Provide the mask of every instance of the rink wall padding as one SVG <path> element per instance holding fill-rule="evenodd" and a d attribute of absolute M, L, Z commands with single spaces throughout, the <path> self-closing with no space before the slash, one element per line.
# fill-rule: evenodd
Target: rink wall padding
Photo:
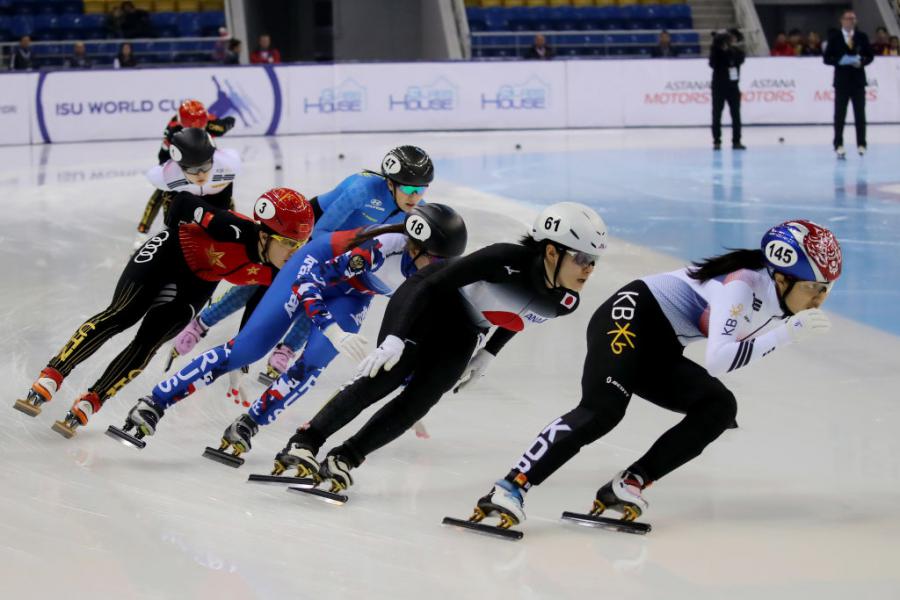
<path fill-rule="evenodd" d="M 14 144 L 160 138 L 163 126 L 183 99 L 200 99 L 218 116 L 234 116 L 238 124 L 231 135 L 258 135 L 405 130 L 446 130 L 677 126 L 704 126 L 710 124 L 710 70 L 704 59 L 673 60 L 606 60 L 489 62 L 379 63 L 71 71 L 0 75 L 0 144 Z M 741 72 L 744 124 L 830 124 L 833 108 L 832 69 L 815 58 L 751 58 Z M 871 123 L 900 123 L 900 58 L 879 57 L 868 67 L 867 116 Z"/>

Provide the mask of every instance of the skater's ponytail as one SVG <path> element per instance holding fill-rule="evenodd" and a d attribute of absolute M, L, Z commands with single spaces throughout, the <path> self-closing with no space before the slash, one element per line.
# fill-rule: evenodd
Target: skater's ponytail
<path fill-rule="evenodd" d="M 724 254 L 693 262 L 693 268 L 688 269 L 688 276 L 698 281 L 705 282 L 716 277 L 734 272 L 742 269 L 759 270 L 767 266 L 767 262 L 763 251 L 758 249 L 735 249 Z"/>
<path fill-rule="evenodd" d="M 405 223 L 401 223 L 361 229 L 350 241 L 345 250 L 348 251 L 353 249 L 374 238 L 384 234 L 393 233 L 406 234 Z"/>

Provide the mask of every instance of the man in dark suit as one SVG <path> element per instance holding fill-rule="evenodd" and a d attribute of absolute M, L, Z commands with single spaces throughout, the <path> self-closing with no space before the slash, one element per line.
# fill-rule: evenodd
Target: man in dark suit
<path fill-rule="evenodd" d="M 721 117 L 725 104 L 728 103 L 732 124 L 732 149 L 737 150 L 747 149 L 741 142 L 741 117 L 740 112 L 741 94 L 739 86 L 740 68 L 744 61 L 745 54 L 739 45 L 743 37 L 736 30 L 715 32 L 710 52 L 709 64 L 712 69 L 712 130 L 714 150 L 721 150 Z"/>
<path fill-rule="evenodd" d="M 848 10 L 843 13 L 841 20 L 841 29 L 830 32 L 823 57 L 825 64 L 835 66 L 833 85 L 835 92 L 834 131 L 834 147 L 838 158 L 843 160 L 846 156 L 843 140 L 843 131 L 845 123 L 848 102 L 852 102 L 855 120 L 857 149 L 860 155 L 865 155 L 866 148 L 865 90 L 867 83 L 864 67 L 873 61 L 874 55 L 866 34 L 856 30 L 856 17 L 854 12 Z"/>

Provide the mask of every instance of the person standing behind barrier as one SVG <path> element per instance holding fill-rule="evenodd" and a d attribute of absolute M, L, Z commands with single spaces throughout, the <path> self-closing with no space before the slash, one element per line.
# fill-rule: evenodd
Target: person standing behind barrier
<path fill-rule="evenodd" d="M 745 150 L 746 148 L 741 142 L 741 118 L 740 113 L 741 93 L 739 87 L 740 66 L 744 63 L 745 55 L 743 50 L 736 45 L 739 40 L 739 32 L 733 30 L 715 33 L 710 53 L 709 64 L 712 69 L 712 129 L 714 150 L 721 150 L 721 118 L 725 103 L 728 103 L 732 125 L 732 147 L 736 150 Z"/>
<path fill-rule="evenodd" d="M 867 149 L 866 135 L 865 97 L 867 81 L 864 68 L 874 60 L 874 54 L 866 34 L 856 30 L 856 14 L 849 10 L 844 12 L 841 18 L 841 29 L 830 33 L 823 57 L 825 64 L 835 67 L 833 85 L 835 92 L 834 125 L 834 137 L 833 144 L 838 159 L 846 159 L 846 152 L 844 148 L 843 135 L 848 102 L 852 102 L 855 122 L 857 149 L 860 156 L 864 155 Z"/>

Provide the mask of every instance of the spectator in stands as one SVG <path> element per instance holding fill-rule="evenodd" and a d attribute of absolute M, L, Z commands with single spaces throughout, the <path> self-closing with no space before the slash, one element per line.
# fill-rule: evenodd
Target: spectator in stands
<path fill-rule="evenodd" d="M 121 24 L 122 36 L 125 38 L 136 38 L 151 37 L 152 32 L 150 26 L 149 14 L 143 10 L 136 9 L 132 1 L 125 1 L 121 3 L 122 17 Z"/>
<path fill-rule="evenodd" d="M 890 56 L 900 56 L 900 38 L 897 36 L 891 36 L 889 40 L 889 49 L 887 55 Z"/>
<path fill-rule="evenodd" d="M 743 40 L 738 30 L 717 32 L 714 37 L 710 52 L 709 64 L 712 69 L 712 129 L 714 150 L 721 150 L 721 117 L 725 104 L 728 103 L 732 124 L 732 147 L 736 150 L 745 150 L 746 148 L 741 142 L 741 117 L 740 113 L 741 93 L 739 87 L 740 67 L 744 62 L 745 54 L 738 43 Z"/>
<path fill-rule="evenodd" d="M 267 34 L 263 34 L 259 36 L 257 50 L 250 55 L 250 62 L 256 64 L 262 63 L 271 64 L 277 64 L 281 63 L 281 58 L 279 50 L 271 47 L 271 37 Z"/>
<path fill-rule="evenodd" d="M 227 50 L 227 46 L 231 38 L 229 33 L 226 27 L 219 27 L 218 32 L 218 38 L 214 46 L 212 58 L 214 62 L 220 63 L 224 63 Z"/>
<path fill-rule="evenodd" d="M 652 58 L 673 58 L 677 57 L 679 53 L 677 49 L 671 45 L 671 37 L 668 31 L 664 30 L 659 33 L 658 45 L 652 49 L 651 54 Z"/>
<path fill-rule="evenodd" d="M 551 47 L 546 44 L 545 36 L 541 34 L 536 34 L 534 40 L 533 45 L 527 50 L 524 56 L 525 59 L 529 59 L 548 60 L 553 58 L 554 53 Z"/>
<path fill-rule="evenodd" d="M 107 17 L 106 22 L 106 29 L 113 38 L 124 38 L 122 28 L 124 14 L 121 6 L 118 7 L 114 7 Z"/>
<path fill-rule="evenodd" d="M 233 37 L 228 44 L 224 61 L 224 64 L 240 64 L 241 41 Z"/>
<path fill-rule="evenodd" d="M 821 38 L 817 32 L 811 31 L 807 37 L 806 43 L 803 47 L 801 54 L 803 56 L 821 56 L 823 52 L 822 49 L 822 43 Z"/>
<path fill-rule="evenodd" d="M 74 43 L 72 56 L 66 59 L 63 66 L 66 68 L 75 69 L 90 69 L 92 66 L 92 60 L 87 56 L 85 44 L 79 41 Z"/>
<path fill-rule="evenodd" d="M 771 51 L 771 56 L 795 56 L 795 52 L 794 49 L 788 41 L 786 34 L 783 32 L 779 32 L 776 37 L 775 43 L 773 45 Z"/>
<path fill-rule="evenodd" d="M 804 45 L 803 35 L 801 29 L 794 28 L 788 32 L 788 43 L 791 47 L 793 51 L 793 56 L 801 56 Z"/>
<path fill-rule="evenodd" d="M 115 69 L 124 68 L 132 68 L 137 66 L 137 62 L 133 54 L 132 45 L 126 42 L 121 44 L 117 57 L 114 59 L 113 66 Z"/>
<path fill-rule="evenodd" d="M 841 29 L 832 33 L 829 37 L 823 58 L 826 64 L 834 67 L 833 85 L 835 90 L 834 127 L 834 147 L 838 158 L 843 160 L 846 156 L 843 140 L 843 134 L 848 102 L 852 102 L 854 112 L 857 148 L 859 154 L 864 155 L 867 149 L 866 132 L 865 98 L 867 81 L 864 67 L 873 61 L 874 55 L 866 33 L 856 30 L 856 14 L 849 9 L 841 15 Z"/>
<path fill-rule="evenodd" d="M 10 70 L 31 70 L 33 67 L 30 44 L 31 46 L 31 41 L 30 36 L 21 36 L 19 45 L 12 54 L 10 65 Z"/>
<path fill-rule="evenodd" d="M 890 42 L 887 29 L 881 26 L 876 29 L 874 42 L 871 44 L 874 55 L 878 56 L 883 55 L 887 55 L 890 48 Z"/>

